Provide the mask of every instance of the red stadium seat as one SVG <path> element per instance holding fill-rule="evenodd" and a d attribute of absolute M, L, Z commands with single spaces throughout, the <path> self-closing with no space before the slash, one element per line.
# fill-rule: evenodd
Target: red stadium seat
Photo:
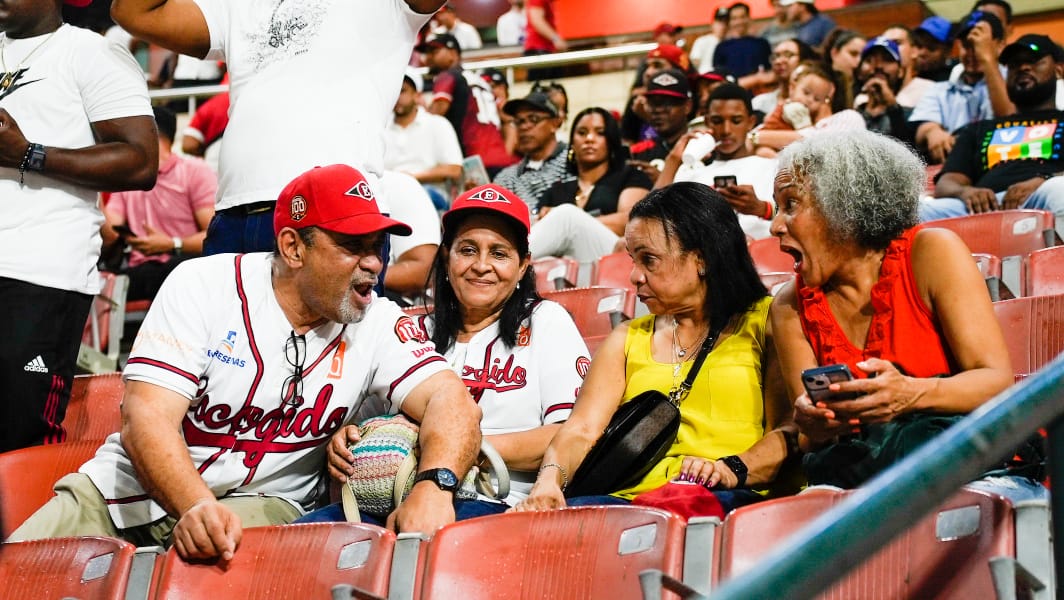
<path fill-rule="evenodd" d="M 395 534 L 383 528 L 363 523 L 310 523 L 245 529 L 241 543 L 233 559 L 227 562 L 187 562 L 178 557 L 172 547 L 163 560 L 155 598 L 176 600 L 218 598 L 229 600 L 271 598 L 275 600 L 317 598 L 329 598 L 332 586 L 349 584 L 376 596 L 387 596 Z"/>
<path fill-rule="evenodd" d="M 634 317 L 636 308 L 636 288 L 630 278 L 634 265 L 631 257 L 624 251 L 603 256 L 597 261 L 593 263 L 590 281 L 590 286 L 600 286 L 622 288 L 630 291 L 626 304 L 624 314 Z"/>
<path fill-rule="evenodd" d="M 30 516 L 54 496 L 53 485 L 63 476 L 76 471 L 79 467 L 93 456 L 100 445 L 99 441 L 81 441 L 30 447 L 0 454 L 0 517 L 2 536 L 5 539 Z"/>
<path fill-rule="evenodd" d="M 89 373 L 102 373 L 116 370 L 124 325 L 125 299 L 129 283 L 129 276 L 100 271 L 101 290 L 92 303 L 88 320 L 85 326 L 77 359 L 77 367 Z"/>
<path fill-rule="evenodd" d="M 994 309 L 1003 332 L 1016 378 L 1021 379 L 1038 370 L 1064 350 L 1064 295 L 1017 298 L 994 303 Z"/>
<path fill-rule="evenodd" d="M 71 394 L 63 425 L 67 433 L 67 441 L 80 441 L 84 440 L 102 442 L 109 434 L 120 431 L 121 426 L 121 415 L 120 411 L 124 390 L 121 374 L 116 372 L 96 375 L 81 375 L 75 376 L 71 390 Z"/>
<path fill-rule="evenodd" d="M 759 273 L 759 277 L 762 283 L 770 293 L 775 294 L 778 288 L 779 287 L 795 278 L 795 274 L 792 270 L 791 272 L 769 272 Z"/>
<path fill-rule="evenodd" d="M 1064 246 L 1057 246 L 1040 250 L 1033 251 L 1024 258 L 1021 269 L 1022 290 L 1023 296 L 1030 296 L 1064 294 Z"/>
<path fill-rule="evenodd" d="M 684 536 L 683 521 L 675 515 L 658 509 L 630 506 L 571 507 L 555 511 L 508 513 L 457 522 L 438 531 L 428 544 L 423 556 L 420 598 L 424 600 L 460 598 L 490 598 L 497 600 L 541 598 L 555 600 L 597 598 L 620 600 L 642 598 L 638 574 L 645 569 L 658 569 L 677 580 L 681 577 Z"/>
<path fill-rule="evenodd" d="M 1000 258 L 994 255 L 985 253 L 973 253 L 972 255 L 976 262 L 978 268 L 984 279 L 992 301 L 998 301 L 1002 299 L 1002 262 Z M 1004 288 L 1007 293 L 1008 288 Z M 1011 297 L 1011 293 L 1006 295 Z"/>
<path fill-rule="evenodd" d="M 775 238 L 765 238 L 752 241 L 748 246 L 751 257 L 758 273 L 794 273 L 794 257 L 780 250 L 779 240 Z"/>
<path fill-rule="evenodd" d="M 580 266 L 578 261 L 569 257 L 545 257 L 531 261 L 536 277 L 537 291 L 541 292 L 571 288 L 576 285 Z"/>
<path fill-rule="evenodd" d="M 561 304 L 572 316 L 577 327 L 592 353 L 617 324 L 633 316 L 624 312 L 629 305 L 628 296 L 632 293 L 625 289 L 609 287 L 585 287 L 545 292 L 541 293 L 543 298 Z"/>
<path fill-rule="evenodd" d="M 945 228 L 953 231 L 961 237 L 973 253 L 988 253 L 999 257 L 1024 256 L 1033 251 L 1053 245 L 1054 225 L 1054 216 L 1052 212 L 1039 210 L 1016 209 L 969 215 L 933 221 L 930 226 Z"/>
<path fill-rule="evenodd" d="M 0 597 L 7 599 L 64 598 L 121 600 L 125 598 L 130 569 L 136 548 L 131 544 L 117 539 L 98 537 L 78 537 L 7 543 L 0 545 Z"/>

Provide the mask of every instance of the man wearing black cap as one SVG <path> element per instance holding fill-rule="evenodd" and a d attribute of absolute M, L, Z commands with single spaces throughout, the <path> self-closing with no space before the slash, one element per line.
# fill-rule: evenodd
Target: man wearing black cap
<path fill-rule="evenodd" d="M 500 171 L 494 179 L 495 183 L 513 191 L 534 211 L 537 207 L 541 197 L 553 184 L 566 176 L 566 158 L 567 144 L 557 140 L 556 133 L 561 124 L 558 108 L 545 92 L 533 92 L 524 98 L 511 100 L 504 105 L 503 111 L 513 119 L 513 124 L 517 133 L 516 152 L 523 157 L 519 162 Z"/>
<path fill-rule="evenodd" d="M 977 10 L 964 18 L 958 25 L 958 39 L 962 41 L 961 58 L 963 73 L 957 81 L 938 82 L 920 99 L 909 118 L 915 128 L 915 140 L 933 163 L 942 163 L 954 145 L 954 132 L 961 127 L 979 120 L 991 118 L 996 114 L 1009 114 L 1013 111 L 997 105 L 1007 102 L 1003 75 L 997 64 L 998 56 L 1004 44 L 1005 27 L 995 15 Z"/>
<path fill-rule="evenodd" d="M 14 540 L 83 535 L 122 537 L 142 544 L 172 544 L 183 559 L 231 559 L 237 551 L 244 527 L 285 524 L 316 505 L 322 486 L 328 446 L 340 455 L 358 438 L 357 427 L 348 424 L 367 395 L 381 400 L 389 414 L 402 412 L 420 424 L 418 476 L 410 494 L 388 518 L 390 527 L 429 534 L 455 519 L 453 492 L 470 466 L 480 442 L 480 411 L 459 379 L 417 325 L 392 302 L 378 298 L 372 290 L 381 270 L 380 252 L 385 233 L 410 235 L 410 226 L 382 215 L 364 174 L 344 164 L 307 170 L 281 191 L 272 216 L 277 252 L 211 256 L 184 262 L 169 276 L 147 315 L 124 373 L 123 430 L 111 435 L 90 461 L 55 484 L 57 495 L 11 534 Z M 356 473 L 350 464 L 328 464 L 331 476 L 343 482 Z"/>
<path fill-rule="evenodd" d="M 314 165 L 338 163 L 357 165 L 370 173 L 370 179 L 383 172 L 383 128 L 400 90 L 401 77 L 420 29 L 446 0 L 397 0 L 390 2 L 326 2 L 315 0 L 254 1 L 240 0 L 111 0 L 111 14 L 117 23 L 136 37 L 188 56 L 224 60 L 230 75 L 230 118 L 220 156 L 219 197 L 205 244 L 205 254 L 270 250 L 275 242 L 270 216 L 279 191 L 294 177 Z"/>
<path fill-rule="evenodd" d="M 693 102 L 689 83 L 685 73 L 675 69 L 668 69 L 657 74 L 651 79 L 644 94 L 648 113 L 648 122 L 656 134 L 656 138 L 633 144 L 630 148 L 633 160 L 652 180 L 656 180 L 665 159 L 679 138 L 685 133 Z"/>
<path fill-rule="evenodd" d="M 480 77 L 466 74 L 461 65 L 461 48 L 457 40 L 449 34 L 433 35 L 414 49 L 423 54 L 424 62 L 433 76 L 432 87 L 432 100 L 428 108 L 428 112 L 446 117 L 454 128 L 465 156 L 479 155 L 489 173 L 495 173 L 516 160 L 506 150 L 500 128 L 501 124 L 492 91 L 486 82 Z"/>
<path fill-rule="evenodd" d="M 1064 52 L 1047 36 L 1027 34 L 1006 47 L 1000 55 L 1000 62 L 1008 68 L 1007 91 L 1018 111 L 1008 117 L 986 120 L 966 126 L 957 132 L 957 141 L 937 181 L 934 200 L 921 204 L 920 215 L 922 221 L 1002 209 L 1029 208 L 1049 210 L 1055 213 L 1059 230 L 1064 222 L 1064 162 L 1057 148 L 1064 133 L 1064 112 L 1055 107 L 1057 74 L 1064 62 Z"/>
<path fill-rule="evenodd" d="M 0 329 L 4 334 L 0 358 L 0 452 L 38 444 L 63 442 L 66 435 L 61 425 L 70 393 L 79 346 L 93 298 L 101 286 L 96 264 L 100 256 L 102 215 L 97 205 L 97 192 L 153 188 L 158 170 L 158 139 L 142 72 L 129 53 L 88 30 L 64 24 L 62 17 L 63 0 L 8 0 L 0 13 L 0 197 L 5 205 L 0 215 Z M 88 1 L 71 0 L 68 4 L 87 5 Z"/>

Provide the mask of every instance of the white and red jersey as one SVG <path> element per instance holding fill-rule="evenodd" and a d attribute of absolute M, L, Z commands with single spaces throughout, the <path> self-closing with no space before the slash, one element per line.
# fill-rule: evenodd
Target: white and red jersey
<path fill-rule="evenodd" d="M 338 428 L 349 421 L 362 398 L 373 394 L 397 413 L 406 395 L 426 378 L 449 367 L 418 326 L 391 301 L 374 297 L 361 322 L 346 325 L 330 322 L 307 332 L 301 406 L 282 405 L 282 385 L 294 372 L 284 353 L 292 328 L 274 296 L 270 253 L 241 255 L 226 254 L 186 261 L 167 278 L 139 332 L 124 373 L 124 379 L 146 382 L 173 390 L 189 399 L 189 408 L 180 426 L 191 457 L 206 484 L 217 497 L 240 494 L 262 494 L 282 497 L 306 509 L 321 492 L 326 443 Z M 119 529 L 149 523 L 166 515 L 162 507 L 150 499 L 141 485 L 117 434 L 113 434 L 81 471 L 89 476 L 107 501 L 112 520 Z"/>
<path fill-rule="evenodd" d="M 474 335 L 468 343 L 455 343 L 444 355 L 461 378 L 482 410 L 481 429 L 484 436 L 524 431 L 547 424 L 561 423 L 567 420 L 590 364 L 589 352 L 570 315 L 559 304 L 544 300 L 534 308 L 531 316 L 520 327 L 515 348 L 508 348 L 500 338 L 497 321 Z M 505 501 L 512 505 L 528 496 L 536 474 L 511 471 L 511 493 Z M 432 320 L 430 316 L 419 318 L 426 331 L 431 331 Z"/>

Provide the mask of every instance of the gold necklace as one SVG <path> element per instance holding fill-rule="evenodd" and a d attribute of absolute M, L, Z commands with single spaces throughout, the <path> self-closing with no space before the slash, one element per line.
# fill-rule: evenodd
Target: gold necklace
<path fill-rule="evenodd" d="M 673 348 L 674 359 L 673 375 L 674 379 L 679 376 L 681 369 L 689 348 L 696 346 L 703 340 L 708 333 L 708 329 L 704 332 L 691 344 L 685 347 L 680 341 L 678 335 L 678 325 L 674 315 L 672 318 L 673 326 Z"/>
<path fill-rule="evenodd" d="M 18 64 L 14 72 L 8 71 L 5 55 L 8 42 L 8 38 L 4 38 L 3 44 L 0 44 L 0 67 L 3 68 L 4 74 L 0 82 L 0 91 L 6 91 L 13 83 L 17 75 L 21 72 L 27 61 L 55 35 L 58 30 L 58 28 L 47 35 L 44 40 L 29 52 Z"/>

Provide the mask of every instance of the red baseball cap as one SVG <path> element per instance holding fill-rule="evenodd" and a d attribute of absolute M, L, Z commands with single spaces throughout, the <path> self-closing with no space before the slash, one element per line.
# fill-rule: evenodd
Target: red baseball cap
<path fill-rule="evenodd" d="M 403 236 L 410 235 L 412 230 L 408 225 L 385 216 L 380 213 L 375 197 L 364 175 L 348 165 L 336 164 L 328 166 L 314 168 L 298 176 L 283 189 L 277 200 L 274 217 L 274 230 L 276 234 L 286 227 L 297 229 L 314 226 L 330 231 L 352 235 L 364 235 L 381 231 Z"/>
<path fill-rule="evenodd" d="M 453 201 L 452 206 L 442 217 L 444 229 L 452 227 L 455 216 L 460 213 L 471 210 L 492 211 L 503 215 L 515 221 L 521 227 L 520 232 L 527 236 L 530 229 L 530 222 L 529 209 L 525 202 L 510 190 L 493 183 L 489 183 L 474 188 L 462 194 Z"/>
<path fill-rule="evenodd" d="M 65 4 L 70 5 L 76 7 L 85 7 L 91 4 L 92 0 L 64 0 Z"/>
<path fill-rule="evenodd" d="M 648 58 L 662 58 L 666 60 L 675 67 L 686 72 L 690 67 L 690 62 L 689 58 L 682 48 L 674 45 L 666 44 L 660 44 L 648 53 Z"/>

